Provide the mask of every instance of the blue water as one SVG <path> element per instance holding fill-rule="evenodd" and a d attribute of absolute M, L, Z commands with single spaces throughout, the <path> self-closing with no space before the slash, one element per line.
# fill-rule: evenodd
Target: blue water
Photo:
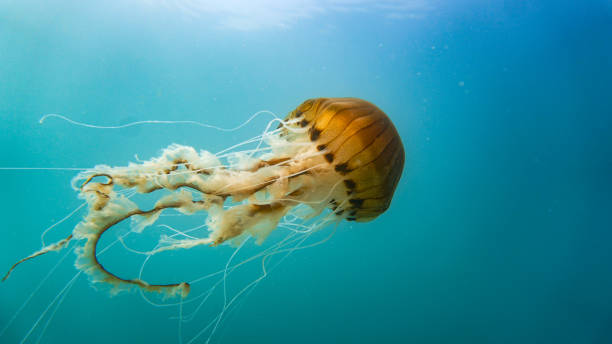
<path fill-rule="evenodd" d="M 84 128 L 54 118 L 38 124 L 42 115 L 56 112 L 81 122 L 110 126 L 142 120 L 192 120 L 233 128 L 261 109 L 284 116 L 306 98 L 351 96 L 367 99 L 382 108 L 395 123 L 406 149 L 405 169 L 390 209 L 372 223 L 342 223 L 331 239 L 322 245 L 294 252 L 266 277 L 223 321 L 210 343 L 612 343 L 612 45 L 612 1 L 347 1 L 229 2 L 229 6 L 207 1 L 3 1 L 0 9 L 0 167 L 88 168 L 98 164 L 125 165 L 130 161 L 153 158 L 172 142 L 216 152 L 261 133 L 270 117 L 260 117 L 238 131 L 226 133 L 191 125 L 146 125 L 114 130 Z M 137 292 L 110 297 L 107 291 L 95 289 L 80 275 L 66 294 L 58 294 L 76 273 L 73 254 L 66 250 L 22 264 L 0 288 L 0 331 L 9 323 L 0 343 L 179 343 L 178 307 L 158 308 L 145 303 Z M 2 170 L 0 264 L 1 269 L 40 248 L 40 233 L 81 204 L 69 182 L 78 171 L 54 170 Z M 201 276 L 223 266 L 234 249 L 226 247 L 202 247 L 158 257 L 147 272 L 160 282 L 175 282 L 185 276 Z M 135 278 L 143 258 L 116 246 L 103 262 Z M 222 295 L 217 293 L 210 307 L 204 306 L 193 321 L 183 323 L 182 343 L 187 343 L 209 322 Z M 257 276 L 262 265 L 250 264 L 227 287 L 230 294 Z M 49 232 L 49 240 L 64 238 L 85 213 L 81 212 Z M 127 244 L 145 250 L 163 230 L 151 227 L 144 238 L 135 237 Z M 202 222 L 201 218 L 172 218 L 176 227 L 185 228 Z M 59 261 L 58 266 L 39 290 L 35 288 Z M 250 242 L 246 254 L 262 249 Z M 325 238 L 334 228 L 328 228 L 319 233 Z M 32 293 L 28 304 L 11 320 Z M 205 343 L 206 334 L 194 342 Z"/>

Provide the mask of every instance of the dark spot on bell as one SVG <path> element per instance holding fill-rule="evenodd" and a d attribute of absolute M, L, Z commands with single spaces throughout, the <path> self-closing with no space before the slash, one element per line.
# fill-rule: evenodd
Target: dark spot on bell
<path fill-rule="evenodd" d="M 342 209 L 340 210 L 335 212 L 336 215 L 342 215 L 344 213 L 344 209 Z"/>
<path fill-rule="evenodd" d="M 332 153 L 328 153 L 324 155 L 324 157 L 329 163 L 333 162 L 334 157 Z"/>
<path fill-rule="evenodd" d="M 307 126 L 309 122 L 305 119 L 303 119 L 303 120 L 299 122 L 299 124 L 302 128 L 303 127 Z"/>
<path fill-rule="evenodd" d="M 313 126 L 310 131 L 310 137 L 311 141 L 316 141 L 319 137 L 321 133 L 321 130 L 318 129 Z"/>
<path fill-rule="evenodd" d="M 354 217 L 357 213 L 357 211 L 353 210 L 355 211 L 351 211 L 349 214 L 349 216 Z"/>
<path fill-rule="evenodd" d="M 354 199 L 349 199 L 349 203 L 351 203 L 355 208 L 359 208 L 363 205 L 364 201 L 364 199 L 356 198 Z"/>
<path fill-rule="evenodd" d="M 319 145 L 317 146 L 317 150 L 321 151 L 325 149 L 326 149 L 326 145 L 324 144 Z"/>
<path fill-rule="evenodd" d="M 354 221 L 357 219 L 354 217 L 347 217 L 346 220 L 349 221 Z"/>
<path fill-rule="evenodd" d="M 347 189 L 354 189 L 356 188 L 356 184 L 353 180 L 349 179 L 344 180 L 344 182 Z"/>
<path fill-rule="evenodd" d="M 301 117 L 303 113 L 304 112 L 302 112 L 298 110 L 296 110 L 295 117 L 298 118 L 296 117 Z"/>
<path fill-rule="evenodd" d="M 342 163 L 335 166 L 335 171 L 341 173 L 341 174 L 345 174 L 349 172 L 348 165 L 346 163 Z"/>

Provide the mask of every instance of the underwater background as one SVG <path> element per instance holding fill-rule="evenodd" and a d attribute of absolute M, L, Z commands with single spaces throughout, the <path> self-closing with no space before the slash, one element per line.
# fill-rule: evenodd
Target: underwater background
<path fill-rule="evenodd" d="M 69 183 L 79 170 L 101 164 L 117 166 L 156 156 L 173 142 L 215 152 L 260 134 L 271 117 L 262 116 L 229 133 L 187 124 L 141 125 L 120 129 L 97 129 L 74 125 L 54 117 L 39 124 L 40 117 L 53 112 L 90 125 L 115 126 L 142 120 L 192 120 L 226 128 L 237 127 L 257 111 L 268 110 L 282 117 L 306 99 L 316 97 L 359 97 L 373 102 L 389 115 L 401 135 L 406 152 L 405 168 L 389 211 L 370 223 L 342 223 L 326 243 L 292 253 L 242 299 L 209 341 L 218 343 L 612 343 L 612 1 L 370 1 L 366 0 L 242 1 L 0 1 L 0 200 L 0 268 L 7 269 L 16 261 L 40 248 L 40 233 L 82 204 Z M 178 307 L 153 307 L 136 292 L 110 297 L 107 290 L 93 288 L 85 276 L 75 277 L 74 254 L 67 249 L 22 264 L 0 288 L 0 343 L 205 343 L 209 335 L 196 336 L 215 314 L 214 301 L 198 310 L 178 336 Z M 232 247 L 201 247 L 160 256 L 147 272 L 159 281 L 174 282 L 184 276 L 201 276 L 223 266 L 233 251 Z M 102 261 L 128 276 L 136 277 L 143 258 L 116 245 Z M 233 293 L 261 273 L 260 264 L 249 264 L 227 287 Z M 82 210 L 50 231 L 48 241 L 63 239 L 86 213 Z M 159 237 L 162 229 L 151 227 L 143 238 L 133 237 L 129 244 L 144 250 Z M 184 229 L 204 222 L 202 217 L 172 218 L 174 225 Z M 246 254 L 262 249 L 250 242 Z M 60 168 L 36 170 L 10 169 L 23 167 Z M 334 228 L 326 228 L 316 235 L 326 237 Z"/>

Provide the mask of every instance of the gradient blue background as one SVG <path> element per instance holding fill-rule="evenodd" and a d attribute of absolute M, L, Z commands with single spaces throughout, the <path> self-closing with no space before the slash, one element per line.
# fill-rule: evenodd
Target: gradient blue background
<path fill-rule="evenodd" d="M 241 130 L 228 134 L 192 126 L 143 126 L 107 131 L 77 127 L 56 119 L 38 124 L 41 115 L 58 112 L 79 121 L 103 125 L 116 125 L 138 120 L 195 120 L 229 128 L 239 124 L 256 111 L 266 109 L 284 115 L 307 98 L 322 96 L 355 96 L 374 102 L 392 118 L 406 147 L 406 166 L 390 210 L 378 219 L 367 224 L 343 223 L 328 243 L 293 254 L 248 296 L 212 340 L 217 343 L 612 343 L 612 323 L 612 3 L 608 1 L 388 1 L 382 5 L 366 1 L 305 1 L 276 11 L 274 1 L 246 11 L 190 7 L 180 9 L 177 2 L 131 1 L 1 1 L 0 7 L 0 167 L 90 167 L 100 163 L 123 166 L 137 155 L 148 159 L 173 142 L 216 151 L 261 133 L 267 119 L 261 118 Z M 175 310 L 153 308 L 134 293 L 113 297 L 95 289 L 81 276 L 39 340 L 43 343 L 178 343 Z M 6 269 L 16 260 L 38 249 L 40 232 L 80 204 L 69 184 L 75 171 L 0 171 L 0 268 Z M 6 323 L 62 254 L 54 253 L 19 267 L 8 281 L 0 285 L 0 329 Z M 1 343 L 19 343 L 42 311 L 75 273 L 70 255 L 0 338 Z M 224 263 L 231 251 L 228 247 L 177 253 L 157 263 L 162 281 Z M 141 260 L 118 249 L 104 262 L 136 269 Z M 55 230 L 51 238 L 64 238 L 83 213 Z M 185 342 L 202 324 L 187 323 Z M 38 341 L 43 321 L 26 342 Z"/>

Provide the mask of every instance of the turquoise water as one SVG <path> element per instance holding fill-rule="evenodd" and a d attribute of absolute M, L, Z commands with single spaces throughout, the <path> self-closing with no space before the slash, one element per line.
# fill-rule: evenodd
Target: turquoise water
<path fill-rule="evenodd" d="M 101 164 L 117 166 L 156 156 L 172 142 L 216 152 L 261 133 L 270 117 L 260 116 L 239 130 L 227 133 L 191 125 L 144 125 L 109 130 L 81 127 L 52 117 L 39 125 L 41 116 L 54 112 L 88 124 L 114 126 L 141 120 L 193 120 L 231 129 L 259 110 L 269 110 L 282 117 L 307 98 L 348 96 L 364 98 L 380 106 L 395 123 L 406 149 L 405 169 L 390 209 L 372 223 L 343 223 L 326 243 L 292 253 L 229 312 L 209 342 L 219 343 L 612 343 L 612 141 L 612 86 L 612 1 L 529 1 L 348 1 L 229 2 L 225 5 L 206 1 L 110 1 L 87 4 L 75 1 L 0 1 L 0 167 L 86 168 Z M 136 292 L 110 297 L 106 290 L 94 289 L 84 276 L 75 277 L 74 254 L 65 249 L 22 264 L 0 288 L 0 343 L 160 343 L 205 343 L 210 333 L 196 336 L 218 313 L 221 289 L 179 329 L 179 307 L 153 307 Z M 0 268 L 7 269 L 17 260 L 39 249 L 41 233 L 81 204 L 70 184 L 76 170 L 12 170 L 2 170 Z M 170 282 L 204 275 L 223 267 L 234 248 L 201 247 L 156 257 L 146 271 L 152 280 Z M 126 276 L 136 277 L 143 258 L 116 244 L 102 261 Z M 262 271 L 256 261 L 228 280 L 227 291 L 232 296 Z M 132 236 L 126 245 L 143 251 L 150 247 L 164 230 L 153 226 L 140 237 Z M 86 212 L 82 210 L 50 231 L 48 241 L 63 239 Z M 203 217 L 167 217 L 170 224 L 185 229 L 202 223 Z M 249 242 L 242 253 L 246 257 L 264 249 Z M 313 242 L 330 235 L 334 227 L 319 232 Z M 192 302 L 184 305 L 184 316 L 196 311 Z M 281 230 L 270 241 L 283 237 Z"/>

